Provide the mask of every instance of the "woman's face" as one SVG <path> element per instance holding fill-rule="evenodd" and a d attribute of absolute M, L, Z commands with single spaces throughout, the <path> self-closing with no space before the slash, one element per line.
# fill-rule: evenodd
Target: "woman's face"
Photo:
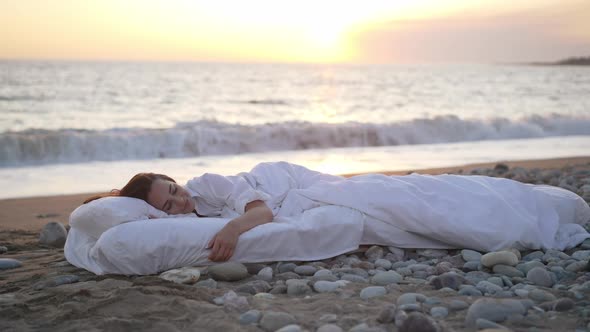
<path fill-rule="evenodd" d="M 158 179 L 152 183 L 150 192 L 148 194 L 147 200 L 149 204 L 169 214 L 180 214 L 191 213 L 195 208 L 195 203 L 188 191 L 181 186 L 168 180 Z"/>

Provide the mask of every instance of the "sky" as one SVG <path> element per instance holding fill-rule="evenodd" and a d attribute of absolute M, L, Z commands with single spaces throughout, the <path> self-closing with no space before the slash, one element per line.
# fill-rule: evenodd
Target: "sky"
<path fill-rule="evenodd" d="M 590 56 L 590 0 L 303 0 L 291 1 L 269 0 L 51 0 L 0 0 L 0 59 L 25 59 L 189 61 L 252 62 L 357 63 L 470 63 L 551 61 L 573 56 Z"/>

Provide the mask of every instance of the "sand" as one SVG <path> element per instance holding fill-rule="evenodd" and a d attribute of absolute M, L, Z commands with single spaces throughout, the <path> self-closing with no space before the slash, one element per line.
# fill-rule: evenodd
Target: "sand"
<path fill-rule="evenodd" d="M 90 194 L 0 200 L 0 245 L 8 249 L 0 258 L 12 258 L 23 262 L 23 267 L 0 271 L 0 331 L 53 330 L 96 330 L 221 331 L 261 331 L 260 325 L 243 325 L 239 323 L 240 310 L 214 304 L 213 299 L 253 280 L 252 278 L 237 282 L 218 282 L 217 288 L 212 289 L 172 283 L 155 276 L 98 276 L 68 264 L 65 260 L 62 249 L 38 245 L 39 230 L 48 222 L 55 221 L 67 224 L 69 214 Z M 376 330 L 398 331 L 394 323 L 380 324 L 376 318 L 388 304 L 395 303 L 398 296 L 408 292 L 418 292 L 430 297 L 440 297 L 442 306 L 448 306 L 451 300 L 459 299 L 472 304 L 476 298 L 438 291 L 428 284 L 401 283 L 388 288 L 388 295 L 368 300 L 360 300 L 359 293 L 367 284 L 352 283 L 335 293 L 319 294 L 315 293 L 311 296 L 290 296 L 286 294 L 276 294 L 273 300 L 247 295 L 248 309 L 255 309 L 265 313 L 269 311 L 289 312 L 303 329 L 313 331 L 332 320 L 343 329 L 347 330 L 363 323 Z M 558 313 L 546 313 L 534 319 L 516 321 L 505 324 L 514 330 L 529 331 L 533 326 L 538 331 L 573 331 L 588 324 L 588 317 L 583 317 L 582 308 Z M 560 169 L 574 165 L 590 170 L 590 157 L 504 162 L 507 166 L 546 169 Z M 413 171 L 424 174 L 467 173 L 472 169 L 493 168 L 496 162 L 436 169 L 383 172 L 389 174 L 406 174 Z M 459 310 L 436 322 L 441 330 L 470 331 L 464 324 L 466 310 Z M 41 288 L 38 284 L 63 275 L 73 275 L 80 279 L 75 283 Z M 552 291 L 557 298 L 570 296 L 564 291 Z M 359 260 L 367 260 L 362 253 L 358 253 Z M 251 264 L 250 270 L 261 268 Z M 590 279 L 588 273 L 580 277 Z M 452 251 L 448 255 L 458 254 Z"/>

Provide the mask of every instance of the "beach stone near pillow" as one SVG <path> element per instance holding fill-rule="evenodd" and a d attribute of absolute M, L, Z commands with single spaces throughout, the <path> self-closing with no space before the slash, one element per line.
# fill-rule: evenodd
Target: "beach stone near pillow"
<path fill-rule="evenodd" d="M 524 261 L 528 261 L 539 260 L 543 258 L 544 254 L 542 251 L 534 251 L 526 255 L 521 259 Z"/>
<path fill-rule="evenodd" d="M 496 252 L 491 252 L 486 254 L 482 256 L 480 260 L 483 266 L 488 267 L 492 267 L 496 265 L 501 264 L 511 266 L 516 266 L 518 262 L 518 257 L 513 253 L 509 251 L 500 251 Z"/>
<path fill-rule="evenodd" d="M 500 264 L 496 265 L 494 265 L 493 270 L 494 273 L 503 275 L 509 277 L 524 277 L 524 273 L 512 266 L 511 266 Z"/>
<path fill-rule="evenodd" d="M 245 265 L 235 262 L 228 262 L 221 264 L 210 266 L 208 270 L 208 273 L 210 277 L 218 281 L 238 281 L 249 277 L 249 274 Z"/>
<path fill-rule="evenodd" d="M 536 267 L 527 272 L 527 276 L 526 276 L 528 280 L 535 284 L 539 286 L 545 287 L 549 287 L 553 286 L 554 282 L 551 275 L 545 268 L 541 267 Z"/>
<path fill-rule="evenodd" d="M 466 282 L 465 278 L 457 274 L 452 272 L 448 272 L 436 277 L 431 280 L 431 284 L 438 290 L 444 288 L 450 288 L 456 290 L 458 290 L 460 286 Z"/>
<path fill-rule="evenodd" d="M 443 249 L 419 249 L 415 251 L 418 255 L 429 258 L 442 258 L 448 256 L 448 251 Z"/>
<path fill-rule="evenodd" d="M 375 264 L 375 267 L 380 267 L 386 270 L 388 270 L 392 267 L 392 263 L 390 261 L 386 259 L 382 259 L 380 258 L 381 259 L 377 259 L 374 264 Z"/>
<path fill-rule="evenodd" d="M 296 319 L 291 315 L 287 313 L 283 312 L 268 311 L 264 313 L 259 323 L 261 328 L 266 331 L 275 331 L 285 326 L 290 325 L 296 323 Z"/>
<path fill-rule="evenodd" d="M 361 290 L 360 295 L 361 299 L 366 300 L 370 298 L 381 296 L 382 296 L 388 293 L 385 287 L 379 286 L 369 286 L 371 287 L 366 287 Z"/>
<path fill-rule="evenodd" d="M 198 268 L 190 267 L 185 267 L 178 269 L 173 269 L 162 273 L 158 276 L 162 279 L 174 282 L 180 284 L 191 284 L 191 285 L 195 283 L 199 280 L 200 276 L 200 271 Z"/>
<path fill-rule="evenodd" d="M 365 252 L 365 256 L 371 261 L 373 262 L 384 257 L 384 251 L 382 247 L 378 246 L 372 246 Z"/>
<path fill-rule="evenodd" d="M 484 298 L 476 300 L 469 308 L 465 320 L 466 327 L 475 327 L 477 319 L 481 318 L 496 322 L 502 322 L 512 315 L 523 315 L 526 313 L 527 309 L 521 301 L 510 299 L 499 299 Z"/>
<path fill-rule="evenodd" d="M 589 262 L 578 261 L 570 264 L 565 268 L 566 271 L 571 272 L 578 273 L 576 272 L 581 272 L 585 270 L 586 270 L 590 271 L 590 269 L 588 269 L 588 264 L 590 264 L 590 260 Z"/>
<path fill-rule="evenodd" d="M 261 280 L 269 282 L 272 280 L 273 276 L 273 269 L 270 267 L 264 267 L 264 268 L 260 270 L 257 274 L 257 277 Z"/>
<path fill-rule="evenodd" d="M 300 275 L 305 276 L 310 276 L 314 275 L 317 271 L 318 270 L 316 267 L 309 265 L 300 265 L 302 266 L 298 266 L 292 271 Z"/>
<path fill-rule="evenodd" d="M 586 261 L 590 259 L 590 250 L 580 250 L 575 252 L 570 256 L 573 258 L 577 260 L 581 260 Z"/>
<path fill-rule="evenodd" d="M 389 285 L 390 284 L 402 282 L 403 278 L 401 275 L 394 271 L 387 271 L 385 272 L 380 272 L 374 275 L 371 279 L 371 283 L 381 286 Z"/>
<path fill-rule="evenodd" d="M 60 248 L 64 246 L 67 236 L 67 231 L 63 224 L 56 222 L 50 222 L 45 225 L 41 231 L 39 239 L 40 244 L 54 247 L 58 247 Z"/>
<path fill-rule="evenodd" d="M 62 276 L 57 276 L 49 279 L 41 281 L 33 285 L 33 289 L 37 290 L 41 290 L 47 288 L 56 287 L 61 285 L 75 283 L 79 281 L 79 277 L 75 275 L 60 275 Z"/>
<path fill-rule="evenodd" d="M 423 332 L 438 332 L 439 330 L 437 324 L 429 317 L 421 313 L 417 312 L 411 312 L 407 317 L 401 325 L 398 332 L 414 332 L 418 331 Z"/>
<path fill-rule="evenodd" d="M 519 264 L 515 267 L 524 273 L 524 275 L 528 274 L 528 272 L 532 269 L 536 267 L 540 267 L 544 268 L 545 266 L 542 262 L 538 261 L 534 260 L 536 261 L 529 261 L 525 263 Z"/>
<path fill-rule="evenodd" d="M 17 268 L 22 266 L 22 263 L 19 261 L 15 259 L 7 258 L 0 258 L 0 270 L 10 269 Z"/>
<path fill-rule="evenodd" d="M 284 264 L 279 264 L 277 268 L 279 274 L 280 273 L 293 272 L 297 266 L 295 263 L 282 263 Z"/>

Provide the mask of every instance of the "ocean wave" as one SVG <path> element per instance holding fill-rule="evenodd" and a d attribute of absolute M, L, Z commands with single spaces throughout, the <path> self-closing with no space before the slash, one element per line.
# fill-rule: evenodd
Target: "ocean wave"
<path fill-rule="evenodd" d="M 590 119 L 553 114 L 548 116 L 533 116 L 517 120 L 497 118 L 487 120 L 464 119 L 451 115 L 382 124 L 350 122 L 337 124 L 300 122 L 271 123 L 262 125 L 242 125 L 211 121 L 186 122 L 177 124 L 174 128 L 158 129 L 120 128 L 100 131 L 65 129 L 52 131 L 35 129 L 17 132 L 7 132 L 0 134 L 0 167 L 12 167 L 61 163 L 74 163 L 95 161 L 138 160 L 161 158 L 181 158 L 210 155 L 236 154 L 288 150 L 320 149 L 325 148 L 385 146 L 438 143 L 579 135 L 590 135 Z"/>

